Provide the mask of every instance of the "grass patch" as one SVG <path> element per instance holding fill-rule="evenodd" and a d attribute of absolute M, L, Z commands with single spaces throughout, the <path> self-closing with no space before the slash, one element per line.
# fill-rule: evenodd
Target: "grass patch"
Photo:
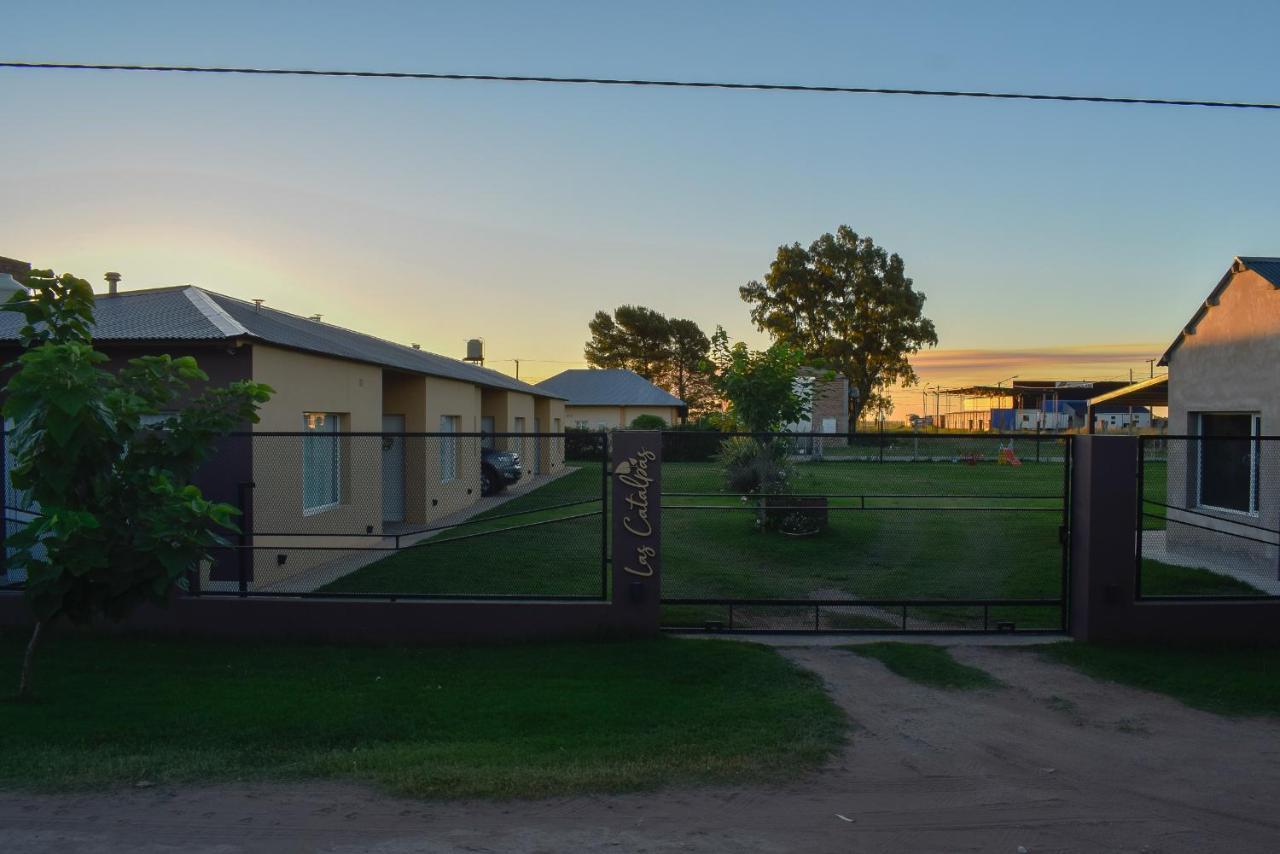
<path fill-rule="evenodd" d="M 964 598 L 1053 599 L 1061 594 L 1061 463 L 1041 463 L 1014 467 L 945 461 L 872 463 L 848 461 L 799 462 L 794 492 L 829 497 L 829 528 L 818 536 L 797 539 L 755 529 L 753 507 L 723 493 L 723 472 L 717 463 L 672 462 L 663 467 L 663 595 L 668 599 L 848 599 L 852 607 L 859 599 Z M 601 518 L 567 519 L 570 515 L 599 509 L 598 503 L 547 509 L 560 501 L 597 498 L 601 484 L 598 467 L 584 467 L 475 518 L 472 523 L 377 561 L 322 588 L 325 592 L 600 596 L 601 590 Z M 1011 620 L 1021 628 L 1059 628 L 1061 609 L 1028 606 L 1003 609 L 990 619 Z M 782 628 L 812 625 L 812 616 L 777 609 L 755 613 L 735 610 L 735 624 Z M 946 626 L 970 628 L 982 626 L 981 608 L 913 609 L 909 616 Z M 726 608 L 682 608 L 664 611 L 665 626 L 699 626 L 710 620 L 728 621 Z M 539 527 L 502 531 L 516 524 L 551 521 Z M 492 517 L 523 511 L 535 511 L 513 520 Z M 459 541 L 456 537 L 483 531 L 489 535 Z"/>
<path fill-rule="evenodd" d="M 1226 715 L 1255 715 L 1280 716 L 1280 683 L 1274 676 L 1280 669 L 1280 648 L 1171 648 L 1167 646 L 1128 645 L 1122 646 L 1074 643 L 1060 643 L 1033 648 L 1042 657 L 1071 666 L 1092 677 L 1170 695 L 1191 707 Z"/>
<path fill-rule="evenodd" d="M 1193 568 L 1169 564 L 1144 558 L 1142 564 L 1142 592 L 1144 596 L 1265 596 L 1264 592 L 1245 582 L 1201 568 Z"/>
<path fill-rule="evenodd" d="M 839 647 L 856 654 L 881 661 L 893 673 L 929 687 L 950 690 L 975 690 L 1001 687 L 1002 683 L 983 670 L 957 662 L 946 648 L 940 646 L 897 642 L 879 642 L 866 644 L 853 644 Z"/>
<path fill-rule="evenodd" d="M 465 525 L 447 530 L 323 586 L 320 591 L 334 593 L 405 593 L 459 595 L 602 596 L 601 521 L 599 517 L 600 471 L 598 462 L 569 473 L 533 491 L 477 515 Z M 570 502 L 583 502 L 569 507 L 553 506 Z M 453 541 L 488 531 L 485 536 Z M 523 525 L 548 522 L 539 526 L 521 529 Z M 595 511 L 597 515 L 571 518 Z M 498 518 L 519 513 L 523 515 L 512 518 Z"/>
<path fill-rule="evenodd" d="M 415 649 L 173 641 L 68 636 L 50 638 L 37 663 L 37 702 L 0 701 L 0 789 L 64 790 L 127 786 L 142 780 L 170 784 L 249 779 L 345 779 L 372 783 L 399 794 L 422 797 L 531 797 L 643 789 L 672 784 L 760 781 L 794 777 L 819 766 L 842 743 L 847 722 L 814 675 L 795 667 L 769 648 L 735 642 L 658 639 L 624 642 Z M 0 676 L 16 679 L 23 637 L 0 637 Z"/>

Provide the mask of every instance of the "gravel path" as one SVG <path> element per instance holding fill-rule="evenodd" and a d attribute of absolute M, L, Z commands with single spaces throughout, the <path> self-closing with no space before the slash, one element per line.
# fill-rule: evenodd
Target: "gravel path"
<path fill-rule="evenodd" d="M 1280 849 L 1280 723 L 1229 719 L 1195 711 L 1161 696 L 1097 682 L 1026 652 L 988 647 L 955 647 L 958 659 L 990 671 L 1010 687 L 989 692 L 949 693 L 925 688 L 892 675 L 880 663 L 831 648 L 787 649 L 784 654 L 821 674 L 857 726 L 848 750 L 825 770 L 794 784 L 774 787 L 720 788 L 523 802 L 418 802 L 389 798 L 364 788 L 338 784 L 254 785 L 172 790 L 161 788 L 78 796 L 0 795 L 0 851 L 90 854 L 193 852 L 204 854 L 318 852 L 423 852 L 832 852 L 1039 852 L 1273 852 Z"/>

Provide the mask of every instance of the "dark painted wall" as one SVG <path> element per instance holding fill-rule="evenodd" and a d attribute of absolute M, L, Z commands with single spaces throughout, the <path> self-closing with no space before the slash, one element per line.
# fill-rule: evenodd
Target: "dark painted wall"
<path fill-rule="evenodd" d="M 1280 644 L 1280 601 L 1146 601 L 1137 599 L 1136 549 L 1138 441 L 1133 437 L 1075 436 L 1072 453 L 1071 605 L 1072 635 L 1079 640 L 1098 642 L 1226 642 Z"/>
<path fill-rule="evenodd" d="M 193 356 L 209 378 L 208 383 L 196 383 L 178 401 L 179 406 L 202 393 L 207 386 L 219 387 L 234 381 L 252 378 L 252 346 L 237 347 L 225 344 L 194 344 L 190 342 L 159 342 L 152 344 L 127 345 L 104 342 L 97 347 L 110 358 L 102 367 L 106 370 L 116 372 L 131 359 L 148 355 Z M 215 454 L 196 476 L 195 482 L 208 499 L 237 504 L 237 484 L 250 481 L 252 476 L 252 448 L 249 438 L 233 436 L 221 441 Z M 217 579 L 234 579 L 237 573 L 233 554 L 220 555 L 212 576 Z M 7 366 L 21 354 L 21 349 L 14 344 L 0 346 L 0 363 Z M 5 367 L 0 373 L 0 389 L 8 381 L 13 369 Z M 248 430 L 251 425 L 245 424 L 239 429 Z"/>

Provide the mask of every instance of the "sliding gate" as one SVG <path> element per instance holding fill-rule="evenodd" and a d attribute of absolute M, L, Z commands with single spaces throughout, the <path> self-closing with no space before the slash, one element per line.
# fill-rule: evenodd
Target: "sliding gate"
<path fill-rule="evenodd" d="M 1030 435 L 880 434 L 858 437 L 775 434 L 753 436 L 674 431 L 663 434 L 663 627 L 725 631 L 918 632 L 1063 631 L 1067 624 L 1067 540 L 1070 438 Z"/>

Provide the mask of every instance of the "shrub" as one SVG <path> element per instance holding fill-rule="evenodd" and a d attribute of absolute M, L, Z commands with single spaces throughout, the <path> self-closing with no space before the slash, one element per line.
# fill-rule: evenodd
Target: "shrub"
<path fill-rule="evenodd" d="M 565 460 L 585 462 L 600 462 L 604 455 L 606 446 L 607 434 L 604 430 L 594 430 L 586 428 L 568 427 L 565 431 Z"/>
<path fill-rule="evenodd" d="M 790 445 L 784 438 L 761 439 L 739 436 L 724 440 L 717 461 L 724 467 L 725 483 L 728 491 L 739 495 L 758 496 L 785 493 L 794 473 L 794 467 L 790 460 Z"/>
<path fill-rule="evenodd" d="M 659 416 L 651 414 L 640 414 L 630 424 L 630 429 L 637 430 L 662 430 L 668 427 L 667 422 Z"/>
<path fill-rule="evenodd" d="M 705 421 L 701 422 L 674 426 L 663 432 L 663 462 L 708 462 L 714 460 L 720 452 L 724 437 L 720 431 Z"/>

